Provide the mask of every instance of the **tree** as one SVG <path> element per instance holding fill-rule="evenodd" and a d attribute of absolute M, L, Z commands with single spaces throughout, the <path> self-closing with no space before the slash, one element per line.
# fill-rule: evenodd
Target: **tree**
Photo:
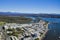
<path fill-rule="evenodd" d="M 34 39 L 37 40 L 39 40 L 39 38 Z"/>

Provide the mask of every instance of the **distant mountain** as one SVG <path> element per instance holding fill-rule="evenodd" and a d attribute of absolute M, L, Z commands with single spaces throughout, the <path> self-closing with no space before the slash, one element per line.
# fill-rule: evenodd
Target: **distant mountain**
<path fill-rule="evenodd" d="M 0 16 L 28 16 L 32 17 L 30 16 L 35 17 L 42 17 L 53 18 L 60 18 L 60 14 L 49 14 L 45 13 L 47 14 L 42 13 L 38 14 L 30 13 L 32 14 L 28 13 L 18 13 L 6 12 L 0 12 Z"/>
<path fill-rule="evenodd" d="M 0 12 L 0 16 L 35 16 L 35 14 L 23 13 L 18 13 L 6 12 Z"/>

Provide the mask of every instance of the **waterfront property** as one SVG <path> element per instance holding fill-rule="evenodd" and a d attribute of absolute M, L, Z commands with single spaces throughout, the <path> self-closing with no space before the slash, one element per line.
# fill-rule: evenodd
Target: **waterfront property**
<path fill-rule="evenodd" d="M 10 40 L 8 39 L 12 40 L 10 39 L 15 40 L 13 39 L 18 40 L 37 40 L 37 39 L 41 40 L 44 36 L 48 30 L 48 23 L 42 20 L 38 21 L 40 22 L 35 23 L 23 24 L 11 23 L 7 23 L 3 26 L 4 30 L 3 28 L 4 31 L 6 40 Z"/>

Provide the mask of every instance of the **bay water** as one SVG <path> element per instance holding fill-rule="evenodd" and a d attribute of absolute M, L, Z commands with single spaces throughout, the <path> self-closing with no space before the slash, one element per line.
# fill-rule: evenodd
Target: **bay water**
<path fill-rule="evenodd" d="M 42 18 L 42 19 L 47 21 L 50 22 L 49 27 L 48 25 L 49 30 L 46 35 L 44 39 L 42 40 L 60 40 L 60 18 Z"/>

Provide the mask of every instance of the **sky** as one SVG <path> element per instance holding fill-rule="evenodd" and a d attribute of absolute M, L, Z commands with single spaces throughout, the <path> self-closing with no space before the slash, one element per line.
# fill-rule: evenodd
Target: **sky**
<path fill-rule="evenodd" d="M 57 13 L 58 14 L 59 13 L 60 15 L 60 0 L 0 0 L 0 12 L 14 12 L 27 13 Z"/>

